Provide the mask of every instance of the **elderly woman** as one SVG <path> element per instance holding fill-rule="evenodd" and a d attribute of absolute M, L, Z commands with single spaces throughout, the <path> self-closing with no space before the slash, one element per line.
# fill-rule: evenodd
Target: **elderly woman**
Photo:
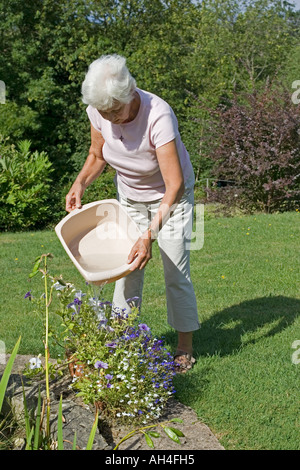
<path fill-rule="evenodd" d="M 88 105 L 87 112 L 91 125 L 91 144 L 87 160 L 66 197 L 66 208 L 68 212 L 81 207 L 81 199 L 87 186 L 91 184 L 103 172 L 106 162 L 116 170 L 115 181 L 119 199 L 143 233 L 128 255 L 128 263 L 132 263 L 132 272 L 126 277 L 116 281 L 113 302 L 115 306 L 131 310 L 126 300 L 135 296 L 141 301 L 145 266 L 152 256 L 151 251 L 152 243 L 157 239 L 163 261 L 166 289 L 168 324 L 178 332 L 178 345 L 174 358 L 177 370 L 183 372 L 191 368 L 194 363 L 192 342 L 193 332 L 199 328 L 196 300 L 190 276 L 189 251 L 186 238 L 186 227 L 191 225 L 193 210 L 193 197 L 194 175 L 188 153 L 180 138 L 177 120 L 171 108 L 164 100 L 153 94 L 137 88 L 135 80 L 128 71 L 125 58 L 117 55 L 101 56 L 90 65 L 82 86 L 83 102 Z"/>

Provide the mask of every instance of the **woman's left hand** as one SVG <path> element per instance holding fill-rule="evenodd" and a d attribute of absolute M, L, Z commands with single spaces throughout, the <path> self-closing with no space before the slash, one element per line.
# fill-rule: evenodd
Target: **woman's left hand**
<path fill-rule="evenodd" d="M 147 232 L 141 236 L 134 245 L 129 255 L 127 263 L 130 264 L 134 261 L 134 262 L 130 269 L 133 272 L 136 268 L 141 270 L 145 267 L 148 262 L 152 257 L 152 243 L 151 234 Z"/>

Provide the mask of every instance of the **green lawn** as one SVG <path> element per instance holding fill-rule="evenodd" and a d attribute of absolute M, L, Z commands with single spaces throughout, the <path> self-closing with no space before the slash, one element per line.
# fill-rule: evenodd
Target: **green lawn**
<path fill-rule="evenodd" d="M 175 385 L 178 399 L 195 410 L 201 420 L 207 424 L 217 436 L 226 449 L 300 449 L 299 437 L 300 425 L 300 401 L 299 384 L 300 364 L 292 362 L 293 342 L 300 339 L 299 244 L 299 212 L 281 214 L 209 219 L 205 221 L 204 246 L 200 251 L 191 251 L 192 276 L 199 306 L 199 315 L 202 327 L 194 336 L 194 345 L 197 364 L 187 375 L 175 377 Z M 4 233 L 0 235 L 1 292 L 0 315 L 0 340 L 4 341 L 9 352 L 21 333 L 22 337 L 20 354 L 36 354 L 43 351 L 42 339 L 43 321 L 32 313 L 30 301 L 23 299 L 25 293 L 31 289 L 33 294 L 43 292 L 41 280 L 36 277 L 30 282 L 26 279 L 36 257 L 45 252 L 51 252 L 54 256 L 51 265 L 52 274 L 62 274 L 65 279 L 74 282 L 78 288 L 85 289 L 85 283 L 68 258 L 53 231 L 28 233 Z M 153 257 L 146 270 L 142 319 L 150 325 L 155 335 L 164 336 L 166 347 L 172 351 L 176 345 L 176 334 L 167 326 L 163 273 L 157 246 L 154 246 Z M 108 300 L 112 299 L 113 285 L 107 285 L 102 295 Z M 50 353 L 54 356 L 60 352 L 58 348 L 53 348 Z"/>

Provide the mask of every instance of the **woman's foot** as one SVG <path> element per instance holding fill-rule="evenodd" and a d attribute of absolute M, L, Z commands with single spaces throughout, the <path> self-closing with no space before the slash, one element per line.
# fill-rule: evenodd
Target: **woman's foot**
<path fill-rule="evenodd" d="M 193 340 L 193 332 L 178 332 L 178 346 L 176 352 L 174 356 L 175 371 L 178 373 L 184 373 L 192 368 L 196 361 L 194 357 L 192 356 L 193 352 L 192 342 Z"/>
<path fill-rule="evenodd" d="M 177 349 L 176 354 L 175 352 L 174 358 L 175 372 L 178 373 L 184 373 L 191 369 L 194 365 L 196 361 L 194 357 L 190 354 L 184 351 Z"/>

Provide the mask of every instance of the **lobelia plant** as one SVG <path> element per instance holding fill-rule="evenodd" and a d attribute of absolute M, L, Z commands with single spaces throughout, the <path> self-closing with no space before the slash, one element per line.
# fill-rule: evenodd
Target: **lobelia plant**
<path fill-rule="evenodd" d="M 63 365 L 68 365 L 73 377 L 72 387 L 85 402 L 96 406 L 94 422 L 86 449 L 91 450 L 98 424 L 99 410 L 105 415 L 123 422 L 146 425 L 132 431 L 123 438 L 115 448 L 135 434 L 142 433 L 149 447 L 154 448 L 153 437 L 160 437 L 159 433 L 154 431 L 155 426 L 160 426 L 169 438 L 180 444 L 179 437 L 184 435 L 179 429 L 168 426 L 168 422 L 153 425 L 153 420 L 159 417 L 167 401 L 175 392 L 172 381 L 175 374 L 173 360 L 163 345 L 163 341 L 154 337 L 146 324 L 138 321 L 139 313 L 137 298 L 129 299 L 132 309 L 130 314 L 118 308 L 113 308 L 111 303 L 94 296 L 89 285 L 87 294 L 76 290 L 73 285 L 64 281 L 61 276 L 55 278 L 49 274 L 47 262 L 53 256 L 49 253 L 36 258 L 33 269 L 29 277 L 33 277 L 40 272 L 43 279 L 45 292 L 39 300 L 40 308 L 45 311 L 45 368 L 42 367 L 39 357 L 33 358 L 30 364 L 31 375 L 45 374 L 46 382 L 46 410 L 47 420 L 45 437 L 39 431 L 42 417 L 40 395 L 37 412 L 37 422 L 31 426 L 27 412 L 26 423 L 27 449 L 34 450 L 39 448 L 41 442 L 46 449 L 54 448 L 50 433 L 50 402 L 49 381 L 52 374 L 63 371 L 49 362 L 49 309 L 55 290 L 59 301 L 59 307 L 56 312 L 61 317 L 63 330 L 60 334 L 50 333 L 66 349 L 67 361 Z M 61 398 L 58 417 L 58 435 L 56 445 L 59 450 L 63 448 L 62 400 Z M 24 297 L 32 301 L 33 297 L 30 290 Z M 76 449 L 76 434 L 72 448 Z M 174 417 L 173 422 L 183 422 Z"/>
<path fill-rule="evenodd" d="M 138 321 L 139 309 L 134 305 L 138 298 L 128 300 L 132 305 L 131 314 L 112 306 L 110 302 L 104 302 L 95 297 L 79 292 L 74 293 L 74 289 L 66 287 L 58 293 L 61 300 L 60 314 L 65 328 L 65 342 L 70 362 L 74 361 L 72 388 L 77 391 L 86 403 L 94 404 L 101 409 L 102 413 L 125 422 L 140 422 L 144 424 L 159 417 L 167 401 L 175 392 L 172 381 L 175 374 L 173 360 L 163 345 L 162 339 L 155 338 L 146 324 Z"/>

